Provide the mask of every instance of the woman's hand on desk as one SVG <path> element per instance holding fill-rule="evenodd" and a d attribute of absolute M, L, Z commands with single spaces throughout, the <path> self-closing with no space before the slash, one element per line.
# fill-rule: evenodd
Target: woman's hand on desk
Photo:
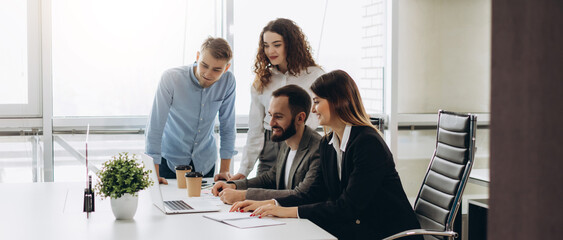
<path fill-rule="evenodd" d="M 257 208 L 251 215 L 252 216 L 257 216 L 260 218 L 263 216 L 272 216 L 286 218 L 297 218 L 297 207 L 285 207 L 277 206 L 272 204 L 268 204 Z"/>
<path fill-rule="evenodd" d="M 259 207 L 264 205 L 271 204 L 275 204 L 275 200 L 254 201 L 256 200 L 244 200 L 246 201 L 235 202 L 232 206 L 230 210 L 230 212 L 248 212 L 253 211 Z"/>

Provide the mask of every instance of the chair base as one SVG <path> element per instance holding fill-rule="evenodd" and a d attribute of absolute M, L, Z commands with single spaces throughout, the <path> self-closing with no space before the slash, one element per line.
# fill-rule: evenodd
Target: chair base
<path fill-rule="evenodd" d="M 410 230 L 407 230 L 393 235 L 383 239 L 384 240 L 390 240 L 405 237 L 417 235 L 426 235 L 443 236 L 447 237 L 452 240 L 458 237 L 458 233 L 451 231 L 443 231 L 445 232 L 439 231 L 431 231 L 423 229 L 414 229 Z"/>

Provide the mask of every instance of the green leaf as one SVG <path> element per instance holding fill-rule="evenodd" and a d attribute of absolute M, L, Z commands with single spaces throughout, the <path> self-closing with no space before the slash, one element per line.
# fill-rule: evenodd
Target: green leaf
<path fill-rule="evenodd" d="M 118 198 L 127 193 L 137 196 L 137 192 L 155 184 L 149 177 L 151 170 L 146 170 L 143 164 L 138 163 L 137 155 L 130 155 L 126 152 L 124 152 L 114 156 L 109 160 L 103 163 L 100 171 L 96 174 L 99 180 L 95 187 L 96 193 L 103 198 L 109 197 L 112 198 Z"/>

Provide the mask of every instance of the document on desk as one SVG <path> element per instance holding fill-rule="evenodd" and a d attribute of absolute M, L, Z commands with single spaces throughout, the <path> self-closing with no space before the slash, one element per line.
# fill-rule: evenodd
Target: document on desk
<path fill-rule="evenodd" d="M 218 206 L 222 206 L 226 204 L 218 197 L 213 196 L 213 195 L 210 190 L 203 190 L 202 189 L 200 198 L 209 203 Z"/>
<path fill-rule="evenodd" d="M 256 217 L 251 217 L 250 214 L 252 213 L 230 212 L 226 213 L 218 213 L 208 214 L 204 215 L 204 217 L 230 225 L 239 228 L 251 228 L 268 226 L 281 225 L 286 223 L 278 221 L 271 219 L 263 219 Z"/>

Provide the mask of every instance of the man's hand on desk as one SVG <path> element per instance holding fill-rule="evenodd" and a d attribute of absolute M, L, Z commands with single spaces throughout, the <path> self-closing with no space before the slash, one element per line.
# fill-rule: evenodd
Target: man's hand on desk
<path fill-rule="evenodd" d="M 227 180 L 232 181 L 246 178 L 246 176 L 240 173 L 238 173 L 234 175 L 229 179 Z"/>
<path fill-rule="evenodd" d="M 219 196 L 219 193 L 226 189 L 236 189 L 236 185 L 231 183 L 228 183 L 220 181 L 218 182 L 216 182 L 212 189 L 212 194 L 215 196 Z"/>
<path fill-rule="evenodd" d="M 163 184 L 168 185 L 168 183 L 166 179 L 162 177 L 158 177 L 159 184 Z"/>
<path fill-rule="evenodd" d="M 157 176 L 159 184 L 163 184 L 167 185 L 168 183 L 166 179 L 162 177 L 161 178 L 159 172 L 160 164 L 155 164 L 155 169 Z"/>
<path fill-rule="evenodd" d="M 220 199 L 225 203 L 228 204 L 232 204 L 238 201 L 242 201 L 246 199 L 246 190 L 237 190 L 229 188 L 227 188 L 222 190 L 219 194 Z"/>
<path fill-rule="evenodd" d="M 246 178 L 246 176 L 240 173 L 238 173 L 234 175 L 232 175 L 228 172 L 223 172 L 215 175 L 214 180 L 216 182 L 220 180 L 232 181 Z"/>
<path fill-rule="evenodd" d="M 231 179 L 232 175 L 228 172 L 223 172 L 216 174 L 214 177 L 214 181 L 216 182 L 220 180 L 227 180 L 227 181 Z"/>

